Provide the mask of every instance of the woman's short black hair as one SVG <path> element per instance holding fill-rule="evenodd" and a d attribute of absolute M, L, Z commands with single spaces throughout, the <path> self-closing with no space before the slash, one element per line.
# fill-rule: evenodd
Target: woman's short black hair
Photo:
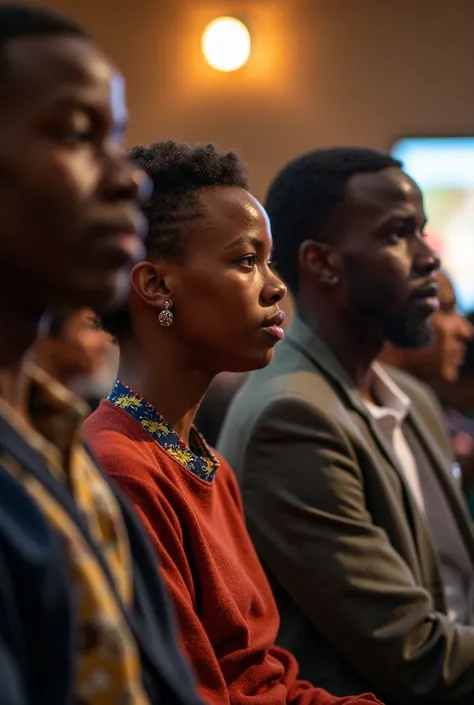
<path fill-rule="evenodd" d="M 185 248 L 189 225 L 204 215 L 197 196 L 202 189 L 231 186 L 247 189 L 248 185 L 243 164 L 233 151 L 226 152 L 217 150 L 213 144 L 190 145 L 176 140 L 156 141 L 149 145 L 137 145 L 130 150 L 130 157 L 133 162 L 142 167 L 152 181 L 153 189 L 151 196 L 144 209 L 148 224 L 148 234 L 146 240 L 147 256 L 177 259 L 182 256 Z M 101 316 L 102 327 L 119 341 L 131 332 L 128 310 L 124 307 Z"/>

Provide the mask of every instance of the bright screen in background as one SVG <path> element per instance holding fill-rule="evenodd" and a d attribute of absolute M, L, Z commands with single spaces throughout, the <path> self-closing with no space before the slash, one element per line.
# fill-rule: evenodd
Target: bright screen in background
<path fill-rule="evenodd" d="M 404 169 L 418 184 L 424 193 L 425 209 L 428 219 L 427 233 L 431 245 L 440 255 L 444 266 L 452 278 L 457 292 L 459 308 L 465 312 L 474 310 L 474 137 L 472 138 L 406 138 L 397 142 L 392 149 L 392 154 L 403 162 Z"/>

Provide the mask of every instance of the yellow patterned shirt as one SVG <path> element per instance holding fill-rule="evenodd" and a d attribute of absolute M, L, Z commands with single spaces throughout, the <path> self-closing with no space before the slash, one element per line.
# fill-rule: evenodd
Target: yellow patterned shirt
<path fill-rule="evenodd" d="M 142 683 L 141 664 L 135 639 L 123 614 L 118 600 L 103 569 L 74 520 L 41 482 L 24 469 L 11 456 L 4 454 L 0 458 L 1 465 L 21 483 L 65 544 L 69 557 L 76 622 L 76 655 L 73 694 L 76 705 L 150 705 Z M 41 454 L 54 478 L 69 489 L 95 543 L 105 560 L 121 600 L 127 609 L 132 608 L 133 594 L 131 556 L 126 529 L 117 501 L 81 443 L 79 427 L 87 408 L 69 392 L 36 367 L 30 369 L 31 384 L 30 417 L 33 425 L 27 425 L 9 404 L 0 399 L 0 414 L 20 433 L 27 443 Z"/>

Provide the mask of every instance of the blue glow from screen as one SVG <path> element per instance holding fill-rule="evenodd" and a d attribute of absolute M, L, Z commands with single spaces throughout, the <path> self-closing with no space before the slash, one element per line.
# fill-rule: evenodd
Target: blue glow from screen
<path fill-rule="evenodd" d="M 441 256 L 443 263 L 453 280 L 458 298 L 459 308 L 464 311 L 474 310 L 474 137 L 418 137 L 401 139 L 392 147 L 391 154 L 402 162 L 404 170 L 416 181 L 424 193 L 428 220 L 427 233 L 433 236 L 433 244 Z"/>
<path fill-rule="evenodd" d="M 474 188 L 474 138 L 406 138 L 396 143 L 392 149 L 392 154 L 403 163 L 405 171 L 423 188 L 456 188 L 469 189 Z"/>

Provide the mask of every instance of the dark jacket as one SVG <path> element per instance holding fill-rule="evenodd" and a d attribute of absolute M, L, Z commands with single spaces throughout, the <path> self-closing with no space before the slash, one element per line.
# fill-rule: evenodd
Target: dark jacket
<path fill-rule="evenodd" d="M 73 518 L 88 543 L 98 555 L 87 528 L 66 488 L 54 481 L 42 458 L 12 427 L 4 418 L 0 418 L 0 705 L 65 705 L 71 701 L 72 683 L 74 668 L 74 619 L 67 553 L 64 546 L 30 497 L 17 481 L 2 467 L 2 455 L 6 453 L 34 475 L 61 504 Z M 202 705 L 195 691 L 194 681 L 177 645 L 175 626 L 167 596 L 156 568 L 156 559 L 137 517 L 114 485 L 113 491 L 119 502 L 127 528 L 133 558 L 135 609 L 133 614 L 127 614 L 127 619 L 136 638 L 142 662 L 144 683 L 152 705 Z M 99 559 L 110 578 L 106 564 L 99 554 Z"/>

